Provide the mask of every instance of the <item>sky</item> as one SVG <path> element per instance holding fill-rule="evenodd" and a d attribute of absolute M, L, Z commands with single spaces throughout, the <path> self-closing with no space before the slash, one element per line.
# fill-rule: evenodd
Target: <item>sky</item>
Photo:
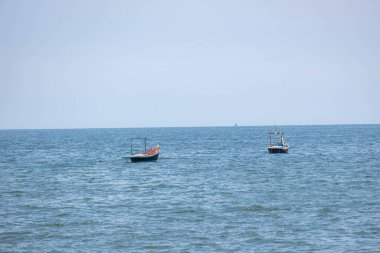
<path fill-rule="evenodd" d="M 380 124 L 380 1 L 376 0 L 264 0 L 229 0 L 156 0 L 112 1 L 74 0 L 57 1 L 51 0 L 0 0 L 0 129 L 158 127 L 192 126 L 275 125 L 362 124 Z"/>

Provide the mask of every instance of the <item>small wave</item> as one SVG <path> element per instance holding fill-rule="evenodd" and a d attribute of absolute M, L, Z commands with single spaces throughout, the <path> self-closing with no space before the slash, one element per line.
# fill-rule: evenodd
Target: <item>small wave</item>
<path fill-rule="evenodd" d="M 204 241 L 209 240 L 209 238 L 205 236 L 199 236 L 201 235 L 197 236 L 192 236 L 191 239 L 193 240 L 200 241 Z M 199 244 L 202 245 L 204 244 Z"/>
<path fill-rule="evenodd" d="M 252 233 L 251 231 L 250 235 L 246 241 L 246 243 L 252 244 L 253 243 L 257 243 L 265 241 L 265 238 L 259 235 L 258 233 L 254 232 Z"/>
<path fill-rule="evenodd" d="M 195 213 L 196 211 L 194 209 L 190 208 L 189 209 L 185 209 L 179 210 L 174 213 L 178 214 L 184 214 Z"/>
<path fill-rule="evenodd" d="M 54 223 L 49 223 L 41 224 L 38 226 L 43 227 L 62 227 L 66 225 L 65 223 L 56 222 Z"/>
<path fill-rule="evenodd" d="M 34 210 L 35 209 L 40 209 L 45 207 L 41 206 L 40 206 L 32 204 L 28 204 L 24 205 L 25 208 Z"/>
<path fill-rule="evenodd" d="M 280 210 L 277 207 L 267 206 L 256 204 L 255 205 L 247 206 L 240 207 L 242 210 L 247 211 L 253 212 L 256 211 L 275 211 Z"/>
<path fill-rule="evenodd" d="M 380 252 L 380 245 L 379 247 L 369 248 L 368 250 L 372 252 Z"/>
<path fill-rule="evenodd" d="M 10 231 L 6 232 L 0 233 L 0 235 L 2 238 L 13 237 L 24 236 L 33 234 L 31 233 L 33 232 L 25 231 Z"/>
<path fill-rule="evenodd" d="M 334 208 L 332 207 L 324 207 L 318 210 L 318 212 L 322 214 L 329 213 L 334 211 Z"/>
<path fill-rule="evenodd" d="M 171 246 L 163 245 L 144 245 L 143 248 L 149 250 L 156 250 L 154 249 L 160 250 L 169 249 L 170 247 Z"/>
<path fill-rule="evenodd" d="M 39 224 L 35 224 L 38 225 L 40 227 L 56 227 L 73 226 L 89 225 L 92 224 L 97 224 L 99 223 L 95 221 L 85 220 L 84 221 L 80 221 L 64 222 L 55 222 Z"/>
<path fill-rule="evenodd" d="M 56 216 L 58 217 L 65 217 L 71 215 L 68 213 L 61 213 Z"/>
<path fill-rule="evenodd" d="M 161 160 L 173 160 L 177 158 L 174 157 L 160 157 L 159 156 L 158 161 Z"/>
<path fill-rule="evenodd" d="M 17 197 L 21 197 L 24 192 L 20 190 L 15 190 L 11 191 L 6 191 L 0 194 L 12 195 L 11 196 Z"/>

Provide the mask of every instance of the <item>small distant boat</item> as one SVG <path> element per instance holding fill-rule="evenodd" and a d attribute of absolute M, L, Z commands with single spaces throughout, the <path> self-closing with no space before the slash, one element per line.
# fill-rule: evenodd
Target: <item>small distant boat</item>
<path fill-rule="evenodd" d="M 128 156 L 122 157 L 128 160 L 129 159 L 130 159 L 132 163 L 139 162 L 156 161 L 158 158 L 160 150 L 160 148 L 159 144 L 151 148 L 148 148 L 147 150 L 147 138 L 132 138 L 131 141 L 131 151 L 130 156 Z M 133 148 L 133 141 L 138 139 L 143 140 L 144 140 L 144 151 L 136 152 L 138 153 L 133 153 L 134 149 Z"/>
<path fill-rule="evenodd" d="M 289 146 L 286 142 L 284 138 L 284 132 L 282 131 L 277 131 L 273 132 L 269 132 L 269 138 L 270 140 L 268 148 L 269 153 L 288 153 Z M 272 142 L 272 135 L 275 139 L 277 136 L 277 135 L 281 135 L 280 136 L 277 142 L 273 143 Z"/>

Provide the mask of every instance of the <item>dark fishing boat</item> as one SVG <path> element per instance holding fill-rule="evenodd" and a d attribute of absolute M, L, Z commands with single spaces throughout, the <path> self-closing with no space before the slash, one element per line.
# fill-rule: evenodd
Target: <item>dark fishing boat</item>
<path fill-rule="evenodd" d="M 131 141 L 131 151 L 130 156 L 128 156 L 122 157 L 128 160 L 129 159 L 130 159 L 132 163 L 139 162 L 156 161 L 158 158 L 160 150 L 160 148 L 159 144 L 151 148 L 148 148 L 147 150 L 147 138 L 132 138 Z M 134 153 L 133 145 L 133 141 L 139 139 L 143 139 L 144 141 L 144 151 L 139 151 L 141 152 Z"/>
<path fill-rule="evenodd" d="M 268 152 L 271 153 L 288 153 L 289 146 L 286 142 L 284 138 L 284 132 L 282 131 L 276 131 L 274 132 L 269 132 L 269 139 L 270 139 L 268 148 Z M 278 136 L 276 135 L 281 135 L 276 143 L 272 143 L 272 135 L 275 139 Z"/>

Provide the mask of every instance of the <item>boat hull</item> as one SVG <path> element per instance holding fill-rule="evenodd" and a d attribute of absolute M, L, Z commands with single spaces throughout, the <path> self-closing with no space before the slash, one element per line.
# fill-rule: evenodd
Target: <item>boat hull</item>
<path fill-rule="evenodd" d="M 268 152 L 272 154 L 273 153 L 288 153 L 288 148 L 280 147 L 269 147 L 268 150 Z"/>
<path fill-rule="evenodd" d="M 141 162 L 146 162 L 157 161 L 159 154 L 158 152 L 157 154 L 149 156 L 135 156 L 129 157 L 132 163 Z"/>

